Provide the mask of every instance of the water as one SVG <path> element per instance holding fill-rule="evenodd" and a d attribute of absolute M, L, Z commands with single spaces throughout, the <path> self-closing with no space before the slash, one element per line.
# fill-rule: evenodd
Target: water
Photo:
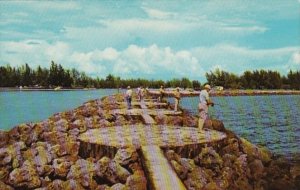
<path fill-rule="evenodd" d="M 294 157 L 300 155 L 300 95 L 293 95 L 277 96 L 246 96 L 224 97 L 211 97 L 215 103 L 215 106 L 210 108 L 209 110 L 211 118 L 219 119 L 224 122 L 225 127 L 235 132 L 238 136 L 243 137 L 251 141 L 252 143 L 268 147 L 273 153 L 280 155 L 284 155 L 290 158 L 296 159 L 300 161 L 300 159 Z M 194 114 L 198 113 L 197 109 L 198 97 L 192 98 L 184 98 L 182 101 L 182 105 Z"/>
<path fill-rule="evenodd" d="M 235 132 L 238 136 L 243 137 L 256 144 L 266 146 L 273 152 L 280 155 L 284 155 L 291 158 L 294 155 L 300 155 L 300 95 L 287 95 L 285 96 L 247 96 L 225 97 L 214 97 L 212 98 L 216 105 L 210 109 L 210 114 L 212 118 L 222 120 L 227 128 Z M 73 109 L 81 105 L 88 100 L 100 98 L 118 92 L 113 89 L 111 90 L 72 91 L 20 91 L 0 92 L 0 129 L 7 130 L 19 124 L 29 122 L 37 122 L 46 119 L 55 113 Z M 191 98 L 183 98 L 180 105 L 187 109 L 193 114 L 197 115 L 198 96 Z M 171 103 L 174 100 L 170 99 Z"/>
<path fill-rule="evenodd" d="M 87 90 L 65 91 L 12 91 L 0 92 L 0 129 L 7 130 L 21 123 L 36 122 L 46 119 L 55 113 L 69 110 L 77 107 L 81 105 L 88 100 L 100 98 L 118 92 L 114 89 L 106 89 L 104 90 Z"/>

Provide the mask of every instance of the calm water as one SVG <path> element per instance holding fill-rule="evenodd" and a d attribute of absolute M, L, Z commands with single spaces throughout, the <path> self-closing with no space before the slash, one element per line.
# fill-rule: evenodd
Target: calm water
<path fill-rule="evenodd" d="M 212 118 L 214 118 L 224 121 L 225 127 L 233 131 L 238 135 L 245 138 L 258 145 L 267 146 L 272 152 L 290 157 L 297 156 L 296 160 L 300 162 L 300 95 L 295 95 L 277 96 L 248 96 L 226 97 L 211 97 L 216 104 L 216 105 L 209 110 Z M 197 110 L 198 98 L 194 97 L 195 98 L 184 98 L 182 104 L 193 113 L 197 115 Z"/>
<path fill-rule="evenodd" d="M 284 96 L 250 96 L 228 97 L 212 97 L 216 105 L 210 109 L 210 114 L 212 118 L 222 120 L 227 128 L 233 131 L 238 135 L 247 139 L 256 144 L 267 146 L 272 152 L 290 157 L 295 154 L 300 155 L 300 95 L 288 95 Z M 55 113 L 64 111 L 78 107 L 88 100 L 100 98 L 117 92 L 117 90 L 108 90 L 76 91 L 30 91 L 0 92 L 0 129 L 9 129 L 18 124 L 28 122 L 35 122 L 43 120 Z M 198 97 L 193 98 L 183 98 L 181 105 L 193 113 L 197 114 Z"/>
<path fill-rule="evenodd" d="M 118 92 L 114 89 L 106 89 L 104 90 L 89 90 L 67 91 L 16 91 L 0 92 L 0 129 L 9 129 L 21 123 L 31 122 L 35 122 L 40 121 L 46 119 L 55 113 L 64 111 L 72 109 L 77 107 L 81 105 L 88 100 L 100 98 Z"/>

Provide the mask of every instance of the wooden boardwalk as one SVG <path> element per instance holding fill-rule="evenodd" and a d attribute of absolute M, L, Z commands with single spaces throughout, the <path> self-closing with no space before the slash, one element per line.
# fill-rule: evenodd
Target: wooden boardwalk
<path fill-rule="evenodd" d="M 162 189 L 171 190 L 186 190 L 185 186 L 176 174 L 162 152 L 161 148 L 172 148 L 180 147 L 183 151 L 184 147 L 190 154 L 191 150 L 189 146 L 195 147 L 202 144 L 221 140 L 227 137 L 224 133 L 212 130 L 201 131 L 197 128 L 176 126 L 157 125 L 152 116 L 163 115 L 170 115 L 174 116 L 183 114 L 180 112 L 174 112 L 173 110 L 163 109 L 153 109 L 149 108 L 154 102 L 143 102 L 133 102 L 133 105 L 141 107 L 139 108 L 127 109 L 115 109 L 110 111 L 109 114 L 120 115 L 131 115 L 140 116 L 143 118 L 145 125 L 141 124 L 137 125 L 118 126 L 94 129 L 89 130 L 79 136 L 80 143 L 80 147 L 82 151 L 82 157 L 93 157 L 100 158 L 105 155 L 112 157 L 118 148 L 134 147 L 139 150 L 141 150 L 143 165 L 148 175 L 149 188 L 156 190 Z M 163 103 L 158 103 L 155 105 L 166 105 Z M 116 103 L 119 104 L 126 104 L 124 103 Z"/>
<path fill-rule="evenodd" d="M 147 171 L 146 171 L 149 177 L 150 187 L 151 189 L 158 190 L 164 189 L 165 190 L 184 190 L 186 189 L 184 185 L 175 172 L 171 167 L 167 160 L 164 156 L 161 149 L 157 146 L 144 146 L 140 148 L 142 149 L 141 150 L 145 166 Z"/>

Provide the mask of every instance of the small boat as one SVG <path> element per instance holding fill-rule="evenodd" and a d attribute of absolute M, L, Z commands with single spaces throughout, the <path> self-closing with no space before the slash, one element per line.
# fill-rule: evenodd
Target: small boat
<path fill-rule="evenodd" d="M 61 87 L 59 86 L 53 89 L 56 91 L 61 90 Z"/>

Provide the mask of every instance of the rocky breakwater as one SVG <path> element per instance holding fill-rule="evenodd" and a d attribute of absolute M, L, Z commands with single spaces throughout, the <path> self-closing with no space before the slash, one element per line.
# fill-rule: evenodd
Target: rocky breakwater
<path fill-rule="evenodd" d="M 142 117 L 138 115 L 129 115 L 110 112 L 116 109 L 126 109 L 125 104 L 119 104 L 124 101 L 123 94 L 106 97 L 100 100 L 92 100 L 73 110 L 56 114 L 41 122 L 24 124 L 15 127 L 9 131 L 0 131 L 0 190 L 13 189 L 96 189 L 151 189 L 148 173 L 143 164 L 143 157 L 137 147 L 131 146 L 118 148 L 110 147 L 87 147 L 94 151 L 89 153 L 83 148 L 79 137 L 90 130 L 122 126 L 145 125 Z M 238 137 L 230 131 L 226 130 L 221 122 L 215 120 L 206 123 L 205 130 L 216 130 L 226 134 L 226 138 L 220 141 L 205 142 L 196 146 L 191 145 L 187 146 L 190 150 L 184 148 L 168 146 L 162 147 L 165 156 L 184 185 L 186 189 L 297 189 L 300 185 L 300 165 L 292 165 L 284 159 L 275 159 L 269 151 L 255 146 L 244 139 Z M 197 118 L 183 111 L 180 115 L 173 115 L 156 114 L 153 118 L 157 126 L 192 127 L 196 129 Z M 157 107 L 154 103 L 147 107 L 153 110 Z M 107 141 L 122 137 L 112 136 Z M 168 103 L 164 109 L 170 109 Z"/>
<path fill-rule="evenodd" d="M 233 190 L 290 190 L 295 190 L 300 188 L 300 163 L 291 163 L 283 157 L 275 157 L 270 151 L 263 147 L 259 147 L 251 143 L 244 138 L 240 138 L 230 131 L 225 128 L 222 122 L 215 120 L 210 120 L 205 123 L 205 129 L 213 129 L 227 133 L 227 138 L 219 142 L 204 144 L 199 154 L 187 156 L 181 155 L 173 150 L 165 150 L 165 154 L 174 169 L 180 178 L 184 183 L 187 189 L 224 190 L 224 189 Z"/>

